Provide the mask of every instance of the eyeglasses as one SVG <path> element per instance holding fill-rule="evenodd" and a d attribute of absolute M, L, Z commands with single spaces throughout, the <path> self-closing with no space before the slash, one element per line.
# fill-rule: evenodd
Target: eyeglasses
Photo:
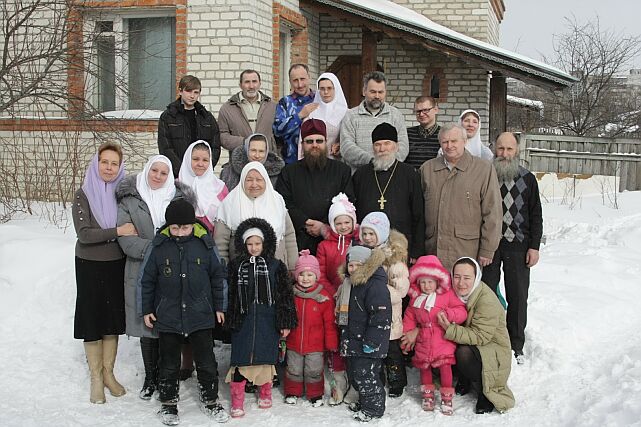
<path fill-rule="evenodd" d="M 308 145 L 314 144 L 315 143 L 319 145 L 325 143 L 325 140 L 323 139 L 304 139 L 304 141 L 303 142 Z"/>
<path fill-rule="evenodd" d="M 428 109 L 415 110 L 415 114 L 418 115 L 426 114 L 430 112 L 432 109 L 436 108 L 435 105 L 434 107 L 426 108 Z"/>

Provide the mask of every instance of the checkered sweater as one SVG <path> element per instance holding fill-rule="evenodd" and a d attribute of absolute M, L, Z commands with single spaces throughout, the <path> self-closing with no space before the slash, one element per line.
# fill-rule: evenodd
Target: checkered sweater
<path fill-rule="evenodd" d="M 539 249 L 543 229 L 542 220 L 542 211 L 537 181 L 534 175 L 523 167 L 519 167 L 519 173 L 516 179 L 505 182 L 500 182 L 500 188 L 502 199 L 503 217 L 501 247 L 505 249 L 511 249 L 516 250 Z"/>

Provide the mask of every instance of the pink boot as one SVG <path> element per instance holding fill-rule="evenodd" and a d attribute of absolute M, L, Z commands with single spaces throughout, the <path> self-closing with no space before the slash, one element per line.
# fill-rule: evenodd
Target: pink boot
<path fill-rule="evenodd" d="M 259 395 L 258 404 L 259 408 L 264 409 L 271 408 L 272 404 L 272 384 L 273 383 L 269 382 L 259 386 Z"/>
<path fill-rule="evenodd" d="M 433 411 L 435 407 L 435 394 L 434 396 L 435 386 L 432 384 L 421 385 L 422 397 L 422 409 L 426 411 Z"/>
<path fill-rule="evenodd" d="M 450 387 L 441 387 L 440 391 L 441 397 L 441 412 L 445 415 L 453 415 L 453 406 L 452 401 L 454 393 L 454 388 Z"/>
<path fill-rule="evenodd" d="M 231 416 L 236 419 L 245 415 L 244 406 L 244 397 L 245 393 L 244 388 L 247 380 L 244 380 L 240 382 L 230 382 L 231 406 Z"/>

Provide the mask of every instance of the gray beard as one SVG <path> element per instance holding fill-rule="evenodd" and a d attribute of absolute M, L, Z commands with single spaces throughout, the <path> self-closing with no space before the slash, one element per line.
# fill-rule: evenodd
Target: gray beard
<path fill-rule="evenodd" d="M 380 110 L 383 104 L 383 101 L 378 100 L 368 101 L 366 99 L 365 104 L 368 110 L 372 111 L 373 110 L 378 111 L 376 110 Z"/>
<path fill-rule="evenodd" d="M 374 157 L 372 161 L 373 166 L 375 171 L 377 171 L 388 170 L 394 163 L 396 161 L 395 154 L 389 157 Z"/>
<path fill-rule="evenodd" d="M 514 180 L 518 177 L 519 169 L 519 160 L 518 155 L 510 160 L 500 157 L 495 158 L 493 162 L 497 175 L 499 182 L 506 182 Z"/>

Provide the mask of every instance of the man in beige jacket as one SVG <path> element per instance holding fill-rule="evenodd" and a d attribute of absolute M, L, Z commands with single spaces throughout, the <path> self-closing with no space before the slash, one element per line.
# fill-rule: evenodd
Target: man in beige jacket
<path fill-rule="evenodd" d="M 490 162 L 474 156 L 465 150 L 466 136 L 465 130 L 456 123 L 442 125 L 439 135 L 439 141 L 443 154 L 424 163 L 420 169 L 421 180 L 425 203 L 425 237 L 426 253 L 438 256 L 446 269 L 450 270 L 456 260 L 461 257 L 466 256 L 477 259 L 481 266 L 489 265 L 498 246 L 501 236 L 502 211 L 500 192 L 495 170 Z"/>

